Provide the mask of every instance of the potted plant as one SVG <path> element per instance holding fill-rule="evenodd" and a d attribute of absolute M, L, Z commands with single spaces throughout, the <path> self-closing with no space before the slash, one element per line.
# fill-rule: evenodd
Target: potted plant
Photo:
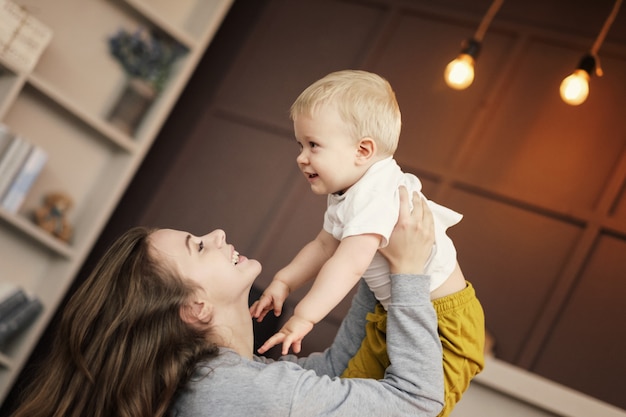
<path fill-rule="evenodd" d="M 184 47 L 177 42 L 163 36 L 154 31 L 149 31 L 141 28 L 132 33 L 124 29 L 120 29 L 117 33 L 108 39 L 109 50 L 111 54 L 119 63 L 127 76 L 127 82 L 124 90 L 108 116 L 108 120 L 129 134 L 133 134 L 146 111 L 156 97 L 162 90 L 170 74 L 173 64 L 185 51 Z"/>

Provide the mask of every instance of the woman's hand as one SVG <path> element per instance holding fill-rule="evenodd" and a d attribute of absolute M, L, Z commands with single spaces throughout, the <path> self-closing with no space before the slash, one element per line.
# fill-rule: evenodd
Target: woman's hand
<path fill-rule="evenodd" d="M 413 192 L 412 201 L 413 209 L 411 213 L 407 189 L 402 185 L 399 189 L 400 205 L 399 217 L 389 240 L 389 244 L 380 251 L 389 263 L 391 273 L 422 274 L 432 251 L 434 242 L 434 223 L 432 214 L 425 199 L 421 198 L 417 192 Z"/>

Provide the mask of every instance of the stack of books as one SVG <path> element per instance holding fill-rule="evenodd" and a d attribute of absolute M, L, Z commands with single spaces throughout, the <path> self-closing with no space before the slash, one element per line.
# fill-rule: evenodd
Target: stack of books
<path fill-rule="evenodd" d="M 22 137 L 13 133 L 6 125 L 0 124 L 0 206 L 7 211 L 11 213 L 17 213 L 25 199 L 26 195 L 36 180 L 47 161 L 48 157 L 47 152 L 42 148 L 31 143 Z"/>
<path fill-rule="evenodd" d="M 0 282 L 0 348 L 5 346 L 14 336 L 18 334 L 26 328 L 33 322 L 43 309 L 42 303 L 38 298 L 27 295 L 23 289 L 15 284 L 10 282 Z"/>

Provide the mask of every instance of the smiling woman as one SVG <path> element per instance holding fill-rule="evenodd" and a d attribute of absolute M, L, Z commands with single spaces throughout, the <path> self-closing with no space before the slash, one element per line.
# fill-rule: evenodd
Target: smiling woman
<path fill-rule="evenodd" d="M 399 230 L 392 237 L 387 251 L 395 271 L 408 273 L 392 275 L 392 301 L 389 307 L 388 346 L 391 364 L 384 379 L 343 379 L 339 376 L 360 345 L 365 333 L 365 316 L 375 308 L 376 300 L 365 284 L 361 286 L 333 344 L 324 353 L 302 358 L 287 355 L 277 362 L 253 354 L 253 325 L 248 302 L 251 286 L 261 270 L 260 262 L 239 255 L 222 230 L 215 230 L 200 237 L 180 230 L 134 228 L 125 233 L 111 246 L 92 273 L 67 304 L 51 354 L 31 387 L 23 395 L 22 404 L 13 417 L 90 416 L 225 416 L 236 415 L 361 416 L 365 414 L 430 417 L 438 414 L 443 402 L 443 379 L 436 316 L 428 294 L 429 277 L 421 274 L 433 244 L 432 215 L 426 206 L 409 213 L 408 197 L 405 190 Z"/>

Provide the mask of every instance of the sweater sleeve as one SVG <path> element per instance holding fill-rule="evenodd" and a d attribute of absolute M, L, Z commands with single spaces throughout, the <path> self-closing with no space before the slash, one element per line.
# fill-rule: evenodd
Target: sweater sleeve
<path fill-rule="evenodd" d="M 441 344 L 437 332 L 437 319 L 429 297 L 429 276 L 392 275 L 392 297 L 388 312 L 387 329 L 387 347 L 391 364 L 382 380 L 362 379 L 349 379 L 321 377 L 312 372 L 304 372 L 293 389 L 290 407 L 291 415 L 306 416 L 356 416 L 371 415 L 428 417 L 437 415 L 443 404 L 443 373 Z"/>

